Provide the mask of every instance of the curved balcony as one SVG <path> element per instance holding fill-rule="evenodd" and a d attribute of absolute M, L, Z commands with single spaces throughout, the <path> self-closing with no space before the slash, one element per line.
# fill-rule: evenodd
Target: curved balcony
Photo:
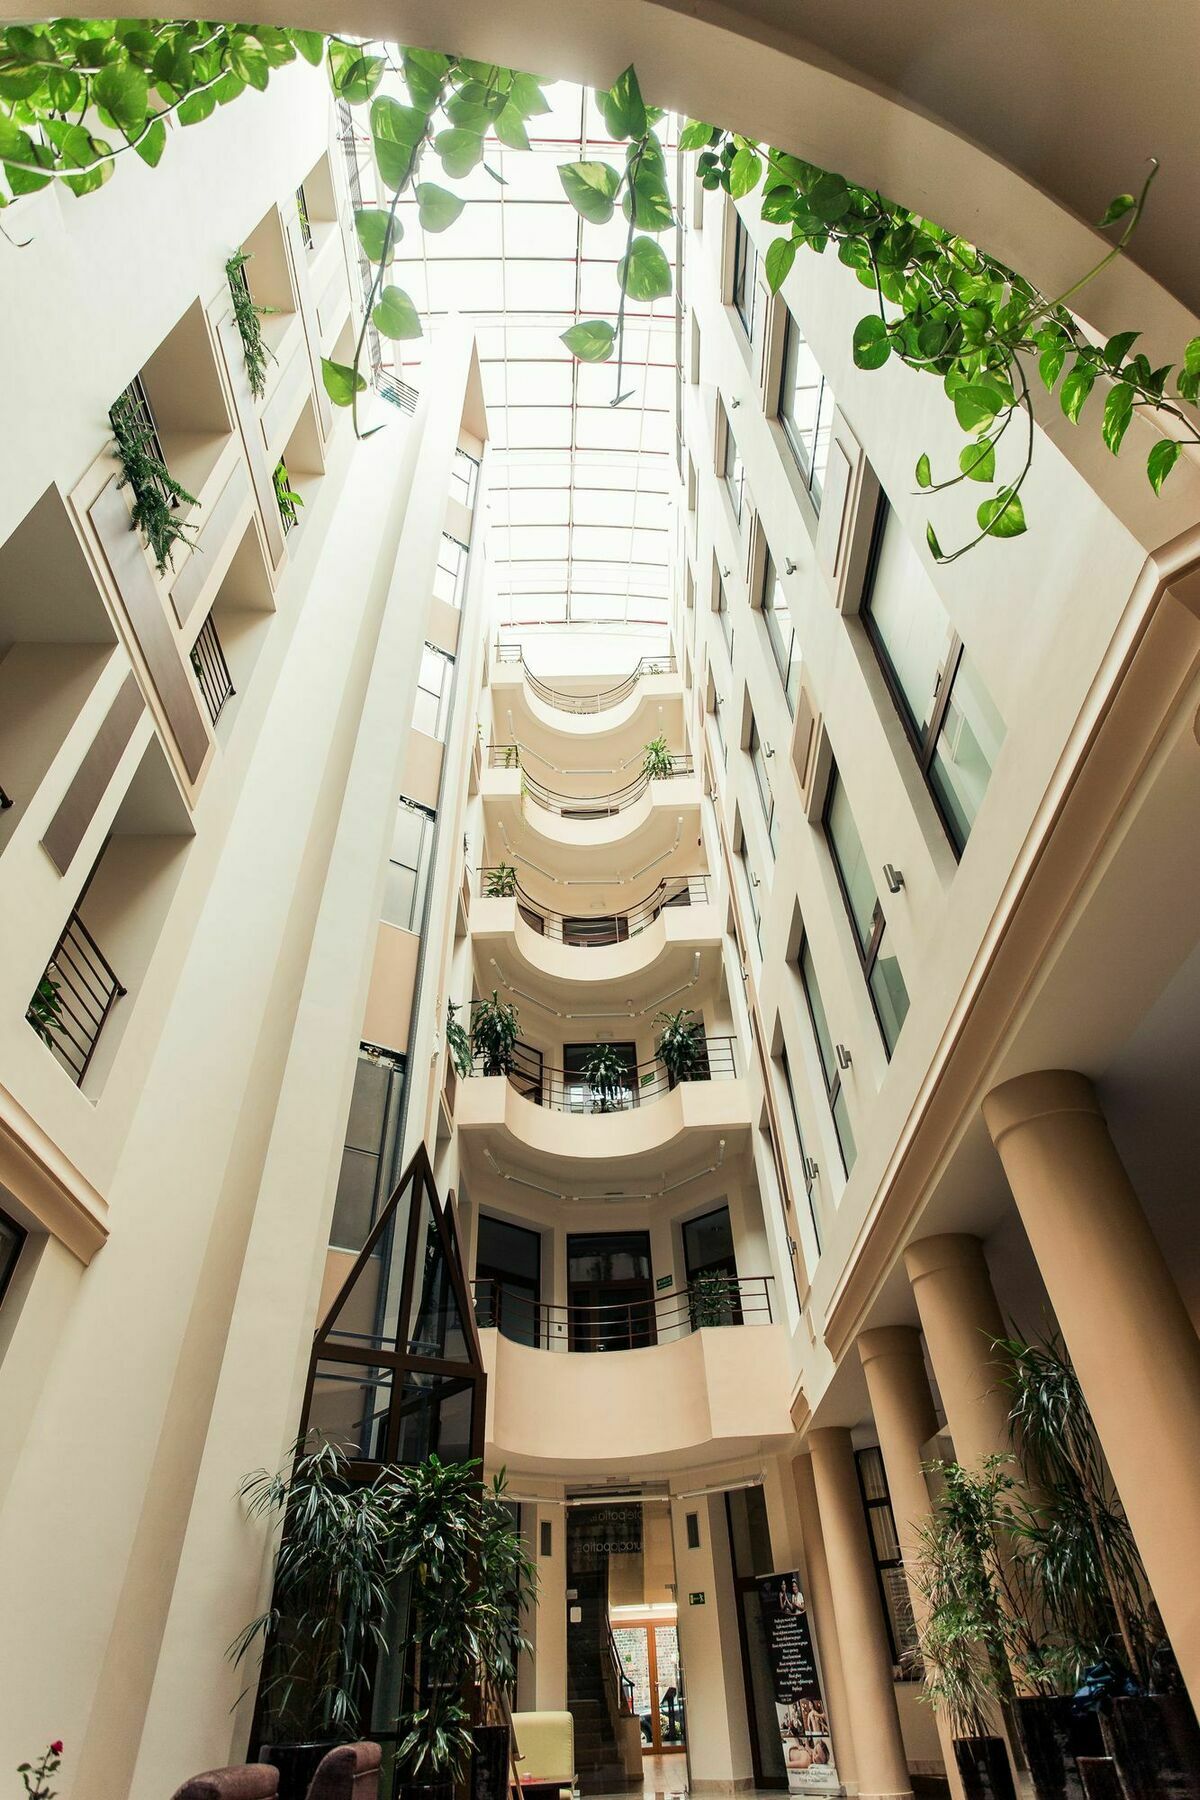
<path fill-rule="evenodd" d="M 495 1329 L 515 1343 L 554 1352 L 584 1353 L 645 1348 L 674 1341 L 700 1329 L 772 1324 L 772 1276 L 732 1277 L 716 1275 L 681 1290 L 595 1305 L 562 1304 L 538 1301 L 492 1278 L 478 1278 L 472 1283 L 476 1322 L 481 1329 Z"/>
<path fill-rule="evenodd" d="M 516 1092 L 537 1106 L 575 1114 L 622 1113 L 648 1104 L 688 1084 L 734 1079 L 737 1073 L 733 1037 L 707 1038 L 695 1073 L 676 1080 L 657 1057 L 637 1064 L 630 1063 L 616 1082 L 604 1088 L 592 1084 L 585 1074 L 546 1066 L 541 1053 L 535 1047 L 518 1040 L 503 1073 Z M 495 1075 L 498 1071 L 486 1068 L 477 1057 L 471 1073 L 477 1076 Z"/>
<path fill-rule="evenodd" d="M 663 878 L 649 895 L 629 907 L 604 915 L 565 915 L 548 908 L 528 894 L 519 881 L 506 883 L 506 871 L 498 867 L 482 866 L 479 871 L 483 899 L 515 899 L 517 916 L 540 938 L 578 948 L 596 949 L 622 944 L 640 935 L 671 909 L 686 909 L 706 905 L 710 899 L 708 875 L 674 875 Z"/>
<path fill-rule="evenodd" d="M 677 664 L 674 655 L 642 657 L 632 672 L 621 681 L 598 691 L 578 692 L 555 688 L 533 673 L 525 662 L 522 645 L 498 645 L 496 651 L 496 663 L 519 666 L 522 678 L 530 693 L 557 711 L 577 715 L 602 713 L 618 706 L 633 694 L 644 677 L 655 675 L 673 675 L 677 673 Z"/>
<path fill-rule="evenodd" d="M 587 819 L 612 816 L 634 807 L 654 782 L 694 774 L 693 761 L 690 755 L 670 755 L 669 766 L 650 772 L 643 768 L 635 778 L 618 788 L 602 794 L 569 794 L 553 788 L 531 773 L 527 765 L 529 754 L 518 743 L 492 743 L 488 744 L 488 766 L 494 769 L 521 770 L 521 790 L 545 810 L 563 819 Z M 568 770 L 560 770 L 559 774 L 570 774 Z"/>

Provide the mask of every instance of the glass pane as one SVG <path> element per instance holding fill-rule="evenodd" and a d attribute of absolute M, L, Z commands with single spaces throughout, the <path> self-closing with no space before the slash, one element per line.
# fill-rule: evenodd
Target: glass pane
<path fill-rule="evenodd" d="M 867 1501 L 888 1500 L 888 1491 L 881 1451 L 874 1446 L 858 1451 L 856 1458 L 864 1496 Z"/>
<path fill-rule="evenodd" d="M 833 407 L 833 400 L 816 359 L 795 318 L 789 315 L 787 326 L 784 363 L 780 391 L 779 416 L 788 442 L 818 508 L 828 459 Z"/>
<path fill-rule="evenodd" d="M 387 1415 L 391 1393 L 392 1372 L 377 1367 L 332 1361 L 319 1362 L 315 1374 L 308 1426 L 323 1440 L 335 1444 L 352 1459 L 377 1460 L 383 1457 Z"/>
<path fill-rule="evenodd" d="M 839 1088 L 832 1102 L 832 1112 L 841 1155 L 846 1175 L 849 1176 L 856 1160 L 857 1151 L 849 1116 L 848 1106 L 844 1090 Z"/>
<path fill-rule="evenodd" d="M 627 1678 L 632 1684 L 632 1696 L 633 1710 L 642 1722 L 642 1739 L 644 1746 L 653 1742 L 652 1728 L 650 1720 L 651 1708 L 648 1632 L 645 1626 L 613 1626 L 613 1634 L 622 1667 Z"/>
<path fill-rule="evenodd" d="M 784 688 L 789 711 L 794 714 L 799 681 L 800 666 L 799 653 L 787 600 L 772 557 L 767 553 L 762 598 L 762 609 L 773 654 Z"/>
<path fill-rule="evenodd" d="M 735 1269 L 733 1235 L 728 1207 L 722 1207 L 696 1219 L 686 1221 L 682 1227 L 686 1269 L 689 1276 L 713 1268 L 726 1272 Z"/>
<path fill-rule="evenodd" d="M 685 1730 L 682 1671 L 679 1653 L 677 1628 L 673 1625 L 660 1624 L 654 1626 L 657 1673 L 657 1694 L 660 1740 L 664 1749 L 681 1749 L 685 1742 Z"/>
<path fill-rule="evenodd" d="M 477 1263 L 536 1282 L 539 1278 L 541 1242 L 540 1234 L 482 1214 L 479 1221 Z"/>
<path fill-rule="evenodd" d="M 330 1236 L 330 1246 L 354 1251 L 360 1249 L 365 1242 L 374 1220 L 378 1173 L 378 1155 L 346 1146 L 343 1152 Z"/>
<path fill-rule="evenodd" d="M 932 781 L 952 821 L 954 835 L 961 849 L 967 840 L 1005 734 L 1005 726 L 965 651 L 959 660 L 930 772 Z"/>
<path fill-rule="evenodd" d="M 429 1195 L 422 1192 L 424 1216 L 419 1229 L 406 1348 L 415 1355 L 446 1360 L 466 1360 L 468 1352 L 465 1326 L 451 1279 L 450 1265 L 445 1254 Z"/>
<path fill-rule="evenodd" d="M 801 951 L 800 966 L 815 1035 L 827 1085 L 831 1087 L 837 1075 L 837 1066 L 833 1043 L 808 943 L 806 940 Z"/>
<path fill-rule="evenodd" d="M 948 617 L 914 547 L 895 514 L 889 511 L 880 536 L 868 604 L 870 617 L 908 711 L 912 725 L 922 741 L 926 737 L 941 670 L 952 636 Z"/>
<path fill-rule="evenodd" d="M 878 951 L 870 976 L 870 986 L 885 1043 L 890 1053 L 894 1048 L 909 1007 L 909 998 L 898 961 L 889 943 L 888 934 L 885 930 L 880 942 Z"/>
<path fill-rule="evenodd" d="M 841 878 L 845 898 L 861 951 L 865 952 L 871 941 L 878 902 L 876 889 L 841 779 L 835 775 L 826 812 L 826 832 Z"/>
<path fill-rule="evenodd" d="M 444 1462 L 461 1462 L 469 1459 L 471 1453 L 472 1389 L 442 1377 L 414 1373 L 405 1376 L 396 1458 L 402 1465 L 423 1462 L 434 1453 Z"/>
<path fill-rule="evenodd" d="M 649 1278 L 651 1270 L 649 1239 L 643 1232 L 597 1236 L 571 1236 L 568 1240 L 568 1280 L 573 1283 L 604 1283 Z"/>
<path fill-rule="evenodd" d="M 0 1213 L 0 1299 L 16 1265 L 26 1234 L 4 1215 Z"/>

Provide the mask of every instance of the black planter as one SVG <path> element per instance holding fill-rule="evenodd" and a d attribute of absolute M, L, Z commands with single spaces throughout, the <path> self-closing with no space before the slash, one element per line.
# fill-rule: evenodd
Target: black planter
<path fill-rule="evenodd" d="M 456 1785 L 452 1778 L 430 1782 L 420 1782 L 408 1779 L 401 1774 L 397 1778 L 393 1791 L 393 1800 L 454 1800 Z"/>
<path fill-rule="evenodd" d="M 1147 1696 L 1119 1696 L 1111 1700 L 1100 1715 L 1106 1749 L 1115 1761 L 1129 1800 L 1200 1800 L 1200 1727 L 1187 1694 L 1181 1693 Z"/>
<path fill-rule="evenodd" d="M 1105 1751 L 1096 1714 L 1077 1714 L 1072 1698 L 1065 1696 L 1023 1696 L 1018 1699 L 1020 1722 L 1032 1780 L 1039 1800 L 1083 1800 L 1084 1790 L 1076 1759 L 1081 1756 L 1101 1757 Z"/>
<path fill-rule="evenodd" d="M 1078 1764 L 1085 1800 L 1127 1800 L 1114 1760 L 1105 1756 L 1081 1756 Z"/>
<path fill-rule="evenodd" d="M 278 1800 L 306 1800 L 309 1785 L 318 1766 L 325 1755 L 345 1740 L 327 1740 L 318 1742 L 278 1745 L 264 1745 L 259 1752 L 259 1760 L 274 1766 L 280 1770 Z"/>
<path fill-rule="evenodd" d="M 966 1800 L 1017 1800 L 1006 1746 L 1002 1738 L 986 1736 L 966 1739 L 956 1737 L 953 1741 L 954 1753 Z"/>
<path fill-rule="evenodd" d="M 506 1800 L 510 1770 L 510 1736 L 508 1727 L 503 1724 L 476 1726 L 472 1731 L 473 1745 L 470 1774 L 470 1800 Z"/>

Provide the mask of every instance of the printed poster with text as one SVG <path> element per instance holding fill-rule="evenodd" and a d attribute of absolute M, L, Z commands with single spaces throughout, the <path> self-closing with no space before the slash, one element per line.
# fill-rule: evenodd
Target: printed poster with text
<path fill-rule="evenodd" d="M 808 1794 L 839 1792 L 841 1785 L 834 1762 L 832 1740 L 815 1658 L 811 1629 L 798 1573 L 790 1572 L 759 1579 L 758 1589 L 774 1689 L 774 1695 L 790 1791 Z"/>

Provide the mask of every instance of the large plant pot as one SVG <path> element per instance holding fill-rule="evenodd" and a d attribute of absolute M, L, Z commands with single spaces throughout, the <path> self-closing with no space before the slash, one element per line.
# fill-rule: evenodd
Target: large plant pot
<path fill-rule="evenodd" d="M 506 1800 L 510 1773 L 510 1734 L 506 1724 L 475 1726 L 472 1731 L 473 1746 L 470 1773 L 470 1800 Z"/>
<path fill-rule="evenodd" d="M 1104 1756 L 1081 1756 L 1078 1764 L 1085 1800 L 1127 1800 L 1115 1763 L 1112 1758 Z"/>
<path fill-rule="evenodd" d="M 1094 1714 L 1077 1715 L 1073 1700 L 1066 1696 L 1023 1696 L 1018 1699 L 1021 1729 L 1037 1800 L 1082 1800 L 1084 1789 L 1077 1765 L 1079 1756 L 1101 1757 L 1105 1752 L 1098 1720 Z"/>
<path fill-rule="evenodd" d="M 1006 1746 L 1003 1739 L 989 1736 L 965 1739 L 955 1738 L 953 1742 L 954 1753 L 966 1800 L 1017 1800 Z"/>
<path fill-rule="evenodd" d="M 393 1788 L 393 1800 L 454 1800 L 456 1785 L 453 1779 L 447 1779 L 429 1782 L 420 1782 L 411 1780 L 399 1773 Z"/>
<path fill-rule="evenodd" d="M 1115 1761 L 1130 1800 L 1200 1800 L 1200 1730 L 1190 1700 L 1185 1693 L 1114 1697 L 1102 1713 L 1101 1722 L 1106 1748 Z"/>
<path fill-rule="evenodd" d="M 325 1755 L 346 1740 L 323 1740 L 325 1741 L 278 1745 L 263 1745 L 258 1759 L 279 1769 L 278 1800 L 306 1800 L 309 1785 L 318 1766 Z"/>

